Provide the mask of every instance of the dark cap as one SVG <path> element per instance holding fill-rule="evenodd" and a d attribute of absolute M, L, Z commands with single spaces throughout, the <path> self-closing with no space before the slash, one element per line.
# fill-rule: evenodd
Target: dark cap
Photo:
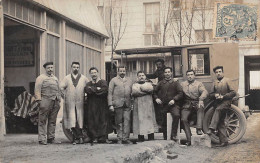
<path fill-rule="evenodd" d="M 163 64 L 164 64 L 164 60 L 159 58 L 158 59 L 154 61 L 154 63 L 161 62 Z"/>
<path fill-rule="evenodd" d="M 43 66 L 45 68 L 47 67 L 45 66 L 52 65 L 53 65 L 53 62 L 46 62 Z"/>
<path fill-rule="evenodd" d="M 213 72 L 214 72 L 218 69 L 221 69 L 223 73 L 223 66 L 217 66 L 213 68 Z"/>

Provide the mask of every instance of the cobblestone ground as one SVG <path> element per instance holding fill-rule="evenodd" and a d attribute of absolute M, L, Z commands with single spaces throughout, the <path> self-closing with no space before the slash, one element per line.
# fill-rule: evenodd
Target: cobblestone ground
<path fill-rule="evenodd" d="M 214 156 L 214 157 L 208 159 L 207 161 L 210 162 L 217 162 L 215 163 L 223 162 L 227 162 L 256 163 L 260 163 L 260 113 L 254 113 L 253 115 L 249 117 L 247 124 L 247 129 L 246 133 L 242 139 L 241 141 L 236 144 L 231 145 L 225 148 L 219 150 Z"/>

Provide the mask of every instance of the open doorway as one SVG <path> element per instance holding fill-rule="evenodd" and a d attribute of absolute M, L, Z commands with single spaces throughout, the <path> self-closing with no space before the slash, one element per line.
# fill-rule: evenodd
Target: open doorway
<path fill-rule="evenodd" d="M 29 118 L 23 118 L 14 116 L 10 111 L 14 109 L 15 103 L 15 99 L 21 94 L 25 91 L 33 95 L 34 93 L 34 85 L 36 77 L 37 77 L 39 53 L 39 40 L 40 32 L 33 28 L 26 25 L 21 24 L 11 19 L 5 18 L 4 21 L 4 68 L 5 100 L 6 126 L 6 133 L 37 133 L 37 126 L 33 125 Z"/>
<path fill-rule="evenodd" d="M 112 78 L 116 76 L 117 72 L 117 68 L 118 62 L 117 60 L 114 60 L 113 69 L 113 73 L 111 76 L 112 71 L 111 73 L 111 62 L 107 62 L 105 63 L 106 77 L 106 81 L 108 81 L 108 84 Z"/>
<path fill-rule="evenodd" d="M 250 94 L 251 95 L 247 97 L 245 102 L 249 107 L 252 110 L 260 110 L 260 70 L 260 56 L 245 56 L 245 92 L 246 94 Z"/>

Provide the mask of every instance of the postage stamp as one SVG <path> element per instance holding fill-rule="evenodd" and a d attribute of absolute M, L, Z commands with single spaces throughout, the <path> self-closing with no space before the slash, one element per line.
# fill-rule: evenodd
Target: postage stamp
<path fill-rule="evenodd" d="M 257 6 L 251 5 L 240 4 L 222 3 L 216 3 L 214 13 L 214 18 L 215 16 L 213 27 L 213 37 L 216 38 L 231 38 L 240 39 L 255 40 L 257 36 Z"/>

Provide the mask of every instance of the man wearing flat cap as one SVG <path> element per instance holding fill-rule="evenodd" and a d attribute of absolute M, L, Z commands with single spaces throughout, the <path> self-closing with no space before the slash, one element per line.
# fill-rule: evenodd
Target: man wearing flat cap
<path fill-rule="evenodd" d="M 236 96 L 236 92 L 234 87 L 230 79 L 225 77 L 224 76 L 224 70 L 223 66 L 216 66 L 213 70 L 216 76 L 217 80 L 215 80 L 212 93 L 210 94 L 210 98 L 214 100 L 215 100 L 213 107 L 215 108 L 213 116 L 210 124 L 209 129 L 207 132 L 208 135 L 214 134 L 217 129 L 220 142 L 220 144 L 217 144 L 216 147 L 223 147 L 228 145 L 228 143 L 227 128 L 225 123 L 226 119 L 227 108 L 231 107 L 232 99 Z"/>
<path fill-rule="evenodd" d="M 39 112 L 38 132 L 38 136 L 39 144 L 42 145 L 47 145 L 47 143 L 51 143 L 50 144 L 54 143 L 58 144 L 62 142 L 55 140 L 55 132 L 57 115 L 60 108 L 60 104 L 61 94 L 59 87 L 58 80 L 53 74 L 54 67 L 53 66 L 53 62 L 46 62 L 43 66 L 45 69 L 45 73 L 37 77 L 35 85 L 35 95 L 36 101 L 38 101 L 40 107 Z M 47 134 L 47 138 L 46 140 L 46 136 Z"/>

